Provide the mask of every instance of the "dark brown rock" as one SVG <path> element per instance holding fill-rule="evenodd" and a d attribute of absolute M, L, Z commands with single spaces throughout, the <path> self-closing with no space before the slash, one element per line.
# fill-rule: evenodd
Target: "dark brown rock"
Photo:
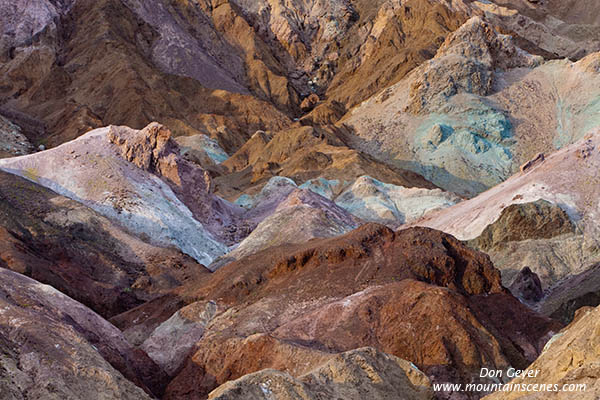
<path fill-rule="evenodd" d="M 527 172 L 532 168 L 544 162 L 545 160 L 545 156 L 543 153 L 539 153 L 527 162 L 525 164 L 521 165 L 520 170 L 522 173 Z"/>
<path fill-rule="evenodd" d="M 512 204 L 504 209 L 497 221 L 487 226 L 478 238 L 469 242 L 473 245 L 485 251 L 496 248 L 501 248 L 506 242 L 521 241 L 529 239 L 547 239 L 562 235 L 576 232 L 576 227 L 567 213 L 558 206 L 545 200 L 539 200 L 535 202 L 520 204 Z"/>
<path fill-rule="evenodd" d="M 539 302 L 544 296 L 540 278 L 528 267 L 524 267 L 515 278 L 509 287 L 509 289 L 514 296 L 526 302 Z"/>

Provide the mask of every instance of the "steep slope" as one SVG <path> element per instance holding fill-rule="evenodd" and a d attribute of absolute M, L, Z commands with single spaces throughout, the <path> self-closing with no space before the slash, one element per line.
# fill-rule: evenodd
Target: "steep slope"
<path fill-rule="evenodd" d="M 525 390 L 499 392 L 485 397 L 485 400 L 541 399 L 574 399 L 590 400 L 598 398 L 600 391 L 600 377 L 598 367 L 598 360 L 600 356 L 600 348 L 598 330 L 600 308 L 592 309 L 584 308 L 579 311 L 575 321 L 557 335 L 548 343 L 540 357 L 527 370 L 539 371 L 535 377 L 522 377 L 513 380 L 509 383 L 516 385 L 532 385 L 537 384 L 550 386 L 549 390 L 541 390 L 536 392 L 526 390 L 534 386 L 524 386 Z"/>
<path fill-rule="evenodd" d="M 142 390 L 144 383 L 157 384 L 156 395 L 160 390 L 160 371 L 155 365 L 152 373 L 152 363 L 145 354 L 132 348 L 123 337 L 119 330 L 90 310 L 49 286 L 43 285 L 19 274 L 2 268 L 0 272 L 0 302 L 1 306 L 0 321 L 0 340 L 2 351 L 0 362 L 0 394 L 3 399 L 17 400 L 26 398 L 67 399 L 95 398 L 102 399 L 149 399 L 153 397 Z M 133 385 L 126 377 L 137 382 L 139 386 Z M 149 378 L 147 382 L 139 378 Z"/>
<path fill-rule="evenodd" d="M 341 121 L 350 128 L 347 141 L 354 147 L 396 166 L 413 170 L 444 189 L 465 195 L 472 196 L 507 179 L 522 164 L 540 152 L 551 152 L 582 138 L 588 131 L 598 125 L 597 100 L 600 94 L 600 81 L 597 74 L 598 52 L 578 62 L 560 61 L 543 62 L 542 58 L 529 55 L 515 45 L 515 40 L 496 32 L 493 24 L 475 16 L 447 38 L 435 57 L 417 68 L 401 82 L 380 93 L 349 112 Z"/>
<path fill-rule="evenodd" d="M 191 14 L 188 19 L 172 21 L 177 10 L 166 10 L 156 1 L 155 12 L 159 14 L 152 22 L 172 31 L 170 36 L 164 31 L 158 32 L 144 20 L 146 13 L 117 0 L 52 2 L 47 0 L 31 2 L 0 1 L 0 7 L 9 11 L 2 14 L 1 34 L 3 39 L 2 63 L 0 67 L 0 103 L 5 111 L 20 112 L 43 122 L 43 130 L 25 132 L 34 145 L 55 146 L 75 138 L 91 129 L 111 124 L 125 125 L 140 129 L 156 119 L 168 125 L 177 135 L 205 133 L 217 138 L 227 150 L 237 149 L 255 129 L 279 129 L 288 125 L 290 120 L 269 103 L 247 94 L 214 90 L 242 88 L 235 92 L 248 92 L 229 78 L 235 71 L 224 66 L 215 67 L 214 56 L 204 53 L 198 38 L 189 33 L 194 26 L 203 26 Z M 170 59 L 174 68 L 160 69 Z M 229 47 L 218 47 L 221 53 L 229 53 Z M 190 45 L 190 54 L 182 52 L 186 45 Z M 164 37 L 173 39 L 173 43 L 164 43 Z M 192 71 L 179 71 L 184 66 Z"/>
<path fill-rule="evenodd" d="M 164 247 L 175 246 L 205 265 L 226 252 L 226 247 L 215 236 L 224 242 L 230 240 L 231 233 L 227 231 L 237 211 L 235 207 L 211 194 L 210 176 L 201 168 L 182 159 L 169 131 L 158 124 L 151 124 L 141 132 L 123 127 L 108 127 L 92 131 L 81 137 L 51 150 L 22 157 L 0 160 L 0 168 L 23 177 L 82 203 L 121 225 L 134 234 L 143 236 L 153 243 Z"/>
<path fill-rule="evenodd" d="M 527 265 L 539 275 L 545 287 L 568 275 L 581 273 L 600 259 L 597 248 L 598 194 L 598 179 L 600 132 L 596 131 L 576 143 L 545 157 L 538 157 L 535 161 L 524 166 L 523 171 L 518 173 L 503 183 L 471 199 L 444 210 L 430 214 L 416 224 L 442 230 L 464 240 L 473 239 L 481 235 L 485 228 L 499 219 L 503 211 L 513 204 L 520 204 L 532 202 L 542 199 L 558 206 L 567 213 L 570 220 L 567 225 L 575 224 L 578 234 L 565 237 L 559 235 L 569 232 L 562 230 L 550 232 L 543 228 L 543 236 L 531 231 L 528 240 L 506 237 L 507 242 L 497 249 L 492 249 L 490 254 L 497 267 L 503 270 L 519 270 Z M 559 212 L 554 219 L 550 213 L 545 218 L 553 218 L 556 224 L 559 217 L 565 224 L 564 214 Z M 543 239 L 556 234 L 556 238 Z"/>
<path fill-rule="evenodd" d="M 314 240 L 304 244 L 274 247 L 224 266 L 213 274 L 189 283 L 174 292 L 175 297 L 143 306 L 119 318 L 119 327 L 133 333 L 136 324 L 156 327 L 144 345 L 153 349 L 154 360 L 169 360 L 169 371 L 177 371 L 166 392 L 166 399 L 202 398 L 222 383 L 265 368 L 273 368 L 299 378 L 337 354 L 367 345 L 413 362 L 436 381 L 465 381 L 483 366 L 526 365 L 536 357 L 550 332 L 559 330 L 559 325 L 530 311 L 501 286 L 500 276 L 484 254 L 469 249 L 453 238 L 440 232 L 419 228 L 396 233 L 382 226 L 368 224 L 341 237 Z M 188 305 L 171 318 L 156 318 L 162 310 L 183 299 Z M 171 357 L 186 350 L 191 354 L 185 359 Z M 153 343 L 164 343 L 158 349 Z"/>
<path fill-rule="evenodd" d="M 566 324 L 572 322 L 579 308 L 586 307 L 595 307 L 600 305 L 600 264 L 596 264 L 582 273 L 571 275 L 564 278 L 548 289 L 543 300 L 537 307 L 540 312 Z"/>
<path fill-rule="evenodd" d="M 223 265 L 228 262 L 256 253 L 267 248 L 287 244 L 294 244 L 303 243 L 316 238 L 328 238 L 342 235 L 358 227 L 360 223 L 355 217 L 327 199 L 309 190 L 294 189 L 277 204 L 273 204 L 273 196 L 269 196 L 269 205 L 257 204 L 254 210 L 250 210 L 249 214 L 253 216 L 256 211 L 256 217 L 262 219 L 255 229 L 232 251 L 219 260 L 218 265 Z M 270 215 L 266 216 L 260 209 L 266 209 Z M 213 269 L 218 266 L 213 263 L 208 267 Z M 284 187 L 284 193 L 288 191 Z"/>
<path fill-rule="evenodd" d="M 32 152 L 32 146 L 27 138 L 22 133 L 22 129 L 7 119 L 0 115 L 0 158 L 12 157 L 25 154 Z"/>
<path fill-rule="evenodd" d="M 106 317 L 119 314 L 167 292 L 188 279 L 208 271 L 192 259 L 175 250 L 158 247 L 129 234 L 101 215 L 78 203 L 19 177 L 0 171 L 0 266 L 26 275 L 41 282 L 51 285 Z"/>

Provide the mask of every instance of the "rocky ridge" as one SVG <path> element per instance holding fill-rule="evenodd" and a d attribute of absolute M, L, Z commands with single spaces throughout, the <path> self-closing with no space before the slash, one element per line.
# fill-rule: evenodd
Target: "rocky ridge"
<path fill-rule="evenodd" d="M 469 249 L 447 235 L 425 229 L 413 229 L 396 234 L 384 226 L 366 225 L 341 237 L 314 240 L 304 244 L 275 247 L 223 266 L 210 276 L 190 282 L 174 292 L 190 306 L 172 319 L 149 320 L 149 315 L 156 315 L 175 299 L 141 306 L 118 324 L 127 332 L 147 319 L 155 333 L 148 337 L 164 337 L 163 332 L 183 340 L 167 344 L 154 359 L 166 357 L 186 348 L 191 352 L 186 361 L 170 369 L 177 372 L 165 393 L 168 399 L 202 397 L 222 383 L 265 368 L 272 368 L 299 377 L 329 359 L 335 354 L 361 347 L 370 346 L 413 362 L 423 371 L 437 380 L 464 379 L 482 365 L 526 365 L 535 358 L 552 331 L 558 331 L 558 325 L 531 312 L 501 286 L 499 274 L 484 255 Z M 442 349 L 449 339 L 460 353 L 430 352 L 425 349 Z M 500 329 L 501 322 L 495 315 L 512 315 L 514 325 Z M 427 310 L 444 308 L 444 320 L 438 320 Z M 422 331 L 428 339 L 424 342 L 421 335 L 411 335 L 406 329 Z M 428 326 L 443 324 L 443 329 L 431 331 Z M 197 333 L 180 336 L 176 331 Z M 442 269 L 424 267 L 433 263 Z M 453 332 L 452 339 L 443 332 Z M 318 283 L 328 281 L 327 288 Z M 429 248 L 425 254 L 418 249 Z M 411 321 L 410 328 L 403 321 Z M 187 382 L 198 383 L 191 387 Z"/>
<path fill-rule="evenodd" d="M 216 1 L 126 0 L 0 0 L 0 159 L 0 186 L 0 279 L 2 283 L 0 398 L 213 398 L 422 398 L 479 399 L 484 393 L 431 393 L 430 383 L 493 382 L 474 378 L 482 367 L 496 369 L 552 366 L 542 378 L 554 383 L 587 382 L 589 398 L 596 396 L 592 311 L 579 307 L 598 306 L 597 174 L 600 23 L 597 5 L 579 0 L 375 0 L 220 0 Z M 515 398 L 537 394 L 511 393 Z"/>
<path fill-rule="evenodd" d="M 1 268 L 0 275 L 2 284 L 0 322 L 0 341 L 2 345 L 0 392 L 5 399 L 20 399 L 28 397 L 51 399 L 79 399 L 85 396 L 104 399 L 153 399 L 153 393 L 145 386 L 144 377 L 151 384 L 160 382 L 160 371 L 143 353 L 131 347 L 123 337 L 120 331 L 92 311 L 49 286 L 42 284 L 17 273 Z M 158 396 L 162 389 L 152 386 Z"/>
<path fill-rule="evenodd" d="M 225 236 L 223 231 L 236 213 L 235 207 L 210 195 L 210 178 L 202 169 L 180 158 L 170 137 L 170 131 L 154 123 L 141 132 L 127 128 L 111 127 L 94 130 L 76 140 L 45 152 L 0 161 L 0 168 L 23 177 L 82 203 L 123 226 L 128 230 L 138 235 L 146 235 L 152 242 L 164 246 L 175 246 L 204 264 L 208 264 L 215 258 L 226 252 L 226 248 L 214 235 Z M 202 225 L 199 221 L 205 221 L 206 227 Z"/>

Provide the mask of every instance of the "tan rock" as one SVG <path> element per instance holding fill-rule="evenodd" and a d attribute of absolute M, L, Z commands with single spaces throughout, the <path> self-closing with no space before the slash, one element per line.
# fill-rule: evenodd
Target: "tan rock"
<path fill-rule="evenodd" d="M 510 384 L 557 385 L 557 390 L 553 389 L 549 391 L 512 391 L 495 393 L 485 397 L 484 400 L 545 399 L 568 400 L 572 399 L 595 400 L 600 396 L 600 308 L 584 310 L 577 320 L 551 339 L 538 359 L 528 367 L 528 371 L 539 371 L 535 377 L 519 378 L 512 380 Z M 568 389 L 577 389 L 576 385 L 585 385 L 585 390 L 581 386 L 578 391 L 569 391 Z"/>
<path fill-rule="evenodd" d="M 372 399 L 377 400 L 401 398 L 407 400 L 426 400 L 433 399 L 433 392 L 428 378 L 412 364 L 406 361 L 370 348 L 362 348 L 339 354 L 309 373 L 296 378 L 288 374 L 269 369 L 254 373 L 224 384 L 209 394 L 209 400 L 262 399 L 266 396 L 272 396 L 282 400 L 292 399 L 305 400 L 323 400 L 337 398 L 352 400 Z"/>

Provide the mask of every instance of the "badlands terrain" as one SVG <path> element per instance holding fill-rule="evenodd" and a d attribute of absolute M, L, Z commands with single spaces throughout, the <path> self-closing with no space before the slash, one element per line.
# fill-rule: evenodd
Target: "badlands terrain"
<path fill-rule="evenodd" d="M 583 0 L 0 0 L 0 399 L 329 400 L 417 400 L 600 399 L 600 2 Z M 513 377 L 506 372 L 526 369 L 539 373 Z M 481 370 L 504 372 L 502 376 L 482 376 Z"/>

